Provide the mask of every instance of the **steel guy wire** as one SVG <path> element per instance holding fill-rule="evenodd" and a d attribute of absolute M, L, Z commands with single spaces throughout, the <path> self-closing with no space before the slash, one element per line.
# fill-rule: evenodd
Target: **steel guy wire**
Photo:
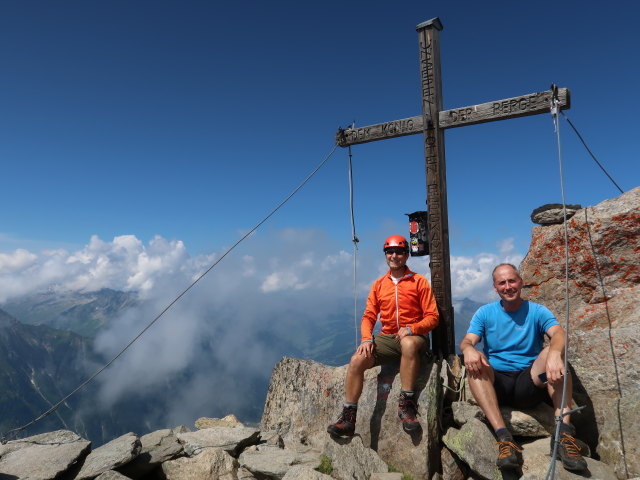
<path fill-rule="evenodd" d="M 546 480 L 550 480 L 555 478 L 555 471 L 558 446 L 558 440 L 560 433 L 560 428 L 564 415 L 569 414 L 564 412 L 564 407 L 566 400 L 566 392 L 569 373 L 568 364 L 569 320 L 570 309 L 569 304 L 569 259 L 568 236 L 567 217 L 564 184 L 562 156 L 559 121 L 558 120 L 559 102 L 556 95 L 554 94 L 551 105 L 551 113 L 555 129 L 559 163 L 559 172 L 564 222 L 565 270 L 565 301 L 566 305 L 564 357 L 564 368 L 563 385 L 559 416 L 555 418 L 556 422 L 552 454 L 548 471 L 547 470 Z"/>
<path fill-rule="evenodd" d="M 620 192 L 621 194 L 624 193 L 623 189 L 619 186 L 603 166 L 597 159 L 587 145 L 585 141 L 581 135 L 568 117 L 565 113 L 561 111 L 562 114 L 565 119 L 572 128 L 576 134 L 591 157 L 607 176 Z"/>
<path fill-rule="evenodd" d="M 359 340 L 357 320 L 357 244 L 359 240 L 356 234 L 354 210 L 353 189 L 352 157 L 351 145 L 349 145 L 348 150 L 349 189 L 350 209 L 350 214 L 352 231 L 353 253 L 353 283 L 354 305 L 354 319 L 355 341 L 355 346 L 357 350 Z"/>

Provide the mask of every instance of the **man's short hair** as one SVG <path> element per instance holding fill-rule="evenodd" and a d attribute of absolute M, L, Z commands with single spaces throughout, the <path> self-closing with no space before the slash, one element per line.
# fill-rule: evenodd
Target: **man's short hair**
<path fill-rule="evenodd" d="M 522 280 L 519 271 L 517 267 L 510 263 L 503 263 L 499 264 L 493 269 L 492 274 L 492 281 L 495 281 L 495 273 L 498 268 L 507 266 L 512 268 L 515 272 L 519 279 Z"/>

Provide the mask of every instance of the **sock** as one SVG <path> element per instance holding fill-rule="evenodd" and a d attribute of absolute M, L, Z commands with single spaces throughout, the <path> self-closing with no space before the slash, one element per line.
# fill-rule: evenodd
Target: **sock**
<path fill-rule="evenodd" d="M 349 402 L 345 401 L 343 404 L 344 407 L 347 408 L 357 409 L 357 402 Z"/>
<path fill-rule="evenodd" d="M 575 427 L 571 424 L 569 424 L 562 422 L 560 426 L 560 432 L 567 433 L 572 436 L 575 436 Z"/>
<path fill-rule="evenodd" d="M 513 438 L 510 431 L 505 427 L 502 427 L 496 430 L 495 429 L 495 434 L 498 440 L 502 441 L 509 440 L 513 440 Z"/>
<path fill-rule="evenodd" d="M 403 396 L 403 395 L 408 398 L 411 398 L 411 400 L 414 396 L 414 391 L 408 390 L 401 390 L 400 395 Z"/>

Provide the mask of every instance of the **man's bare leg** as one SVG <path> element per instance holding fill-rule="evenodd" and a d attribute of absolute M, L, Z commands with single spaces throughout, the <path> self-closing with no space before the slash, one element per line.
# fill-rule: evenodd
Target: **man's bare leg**
<path fill-rule="evenodd" d="M 345 403 L 341 414 L 337 422 L 328 426 L 327 430 L 332 436 L 343 437 L 349 437 L 353 435 L 355 431 L 357 412 L 357 403 L 362 393 L 364 378 L 364 372 L 373 366 L 375 362 L 373 355 L 356 352 L 352 357 L 347 372 L 345 383 Z"/>
<path fill-rule="evenodd" d="M 551 381 L 545 385 L 537 376 L 546 371 L 546 360 L 549 347 L 545 347 L 534 362 L 531 369 L 531 377 L 535 385 L 540 388 L 546 387 L 548 393 L 552 401 L 554 408 L 554 416 L 558 417 L 561 413 L 563 381 L 552 385 Z M 564 373 L 567 375 L 567 388 L 564 408 L 562 411 L 569 411 L 572 401 L 572 379 L 569 371 Z M 570 415 L 563 416 L 563 423 L 570 424 Z"/>
<path fill-rule="evenodd" d="M 369 356 L 369 357 L 356 353 L 352 357 L 348 369 L 345 382 L 345 398 L 348 403 L 357 403 L 363 390 L 364 376 L 365 371 L 373 367 L 375 361 L 373 356 Z"/>
<path fill-rule="evenodd" d="M 420 424 L 417 418 L 418 414 L 414 388 L 420 369 L 420 364 L 421 360 L 420 355 L 426 346 L 425 340 L 421 337 L 410 335 L 404 335 L 400 340 L 401 354 L 400 367 L 401 390 L 398 408 L 398 418 L 402 421 L 403 429 L 408 433 L 418 432 L 420 428 Z"/>
<path fill-rule="evenodd" d="M 400 370 L 401 388 L 406 391 L 413 391 L 420 370 L 421 354 L 426 345 L 423 337 L 413 336 L 406 336 L 400 340 L 401 350 Z"/>
<path fill-rule="evenodd" d="M 468 377 L 469 384 L 473 395 L 476 401 L 484 413 L 487 419 L 495 431 L 506 426 L 504 420 L 499 409 L 496 392 L 493 384 L 495 379 L 493 369 L 484 365 L 479 375 Z"/>

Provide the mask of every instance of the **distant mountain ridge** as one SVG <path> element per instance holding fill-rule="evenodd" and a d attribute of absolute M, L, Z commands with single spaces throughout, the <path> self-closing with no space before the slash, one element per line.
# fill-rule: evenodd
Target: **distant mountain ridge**
<path fill-rule="evenodd" d="M 53 328 L 71 331 L 86 337 L 95 337 L 98 331 L 108 325 L 110 321 L 125 310 L 139 304 L 138 295 L 134 292 L 124 292 L 105 288 L 95 292 L 57 292 L 52 290 L 16 297 L 0 305 L 1 308 L 24 324 L 33 325 L 46 325 Z"/>
<path fill-rule="evenodd" d="M 90 355 L 91 341 L 71 332 L 52 329 L 46 326 L 32 326 L 22 324 L 0 309 L 0 410 L 3 414 L 0 418 L 0 429 L 4 432 L 39 415 L 51 407 L 52 403 L 58 401 L 81 381 L 85 373 L 77 366 L 84 363 L 80 358 Z M 41 431 L 62 426 L 69 428 L 77 428 L 73 421 L 71 407 L 78 404 L 76 399 L 62 406 L 55 414 L 43 420 L 35 429 Z"/>

